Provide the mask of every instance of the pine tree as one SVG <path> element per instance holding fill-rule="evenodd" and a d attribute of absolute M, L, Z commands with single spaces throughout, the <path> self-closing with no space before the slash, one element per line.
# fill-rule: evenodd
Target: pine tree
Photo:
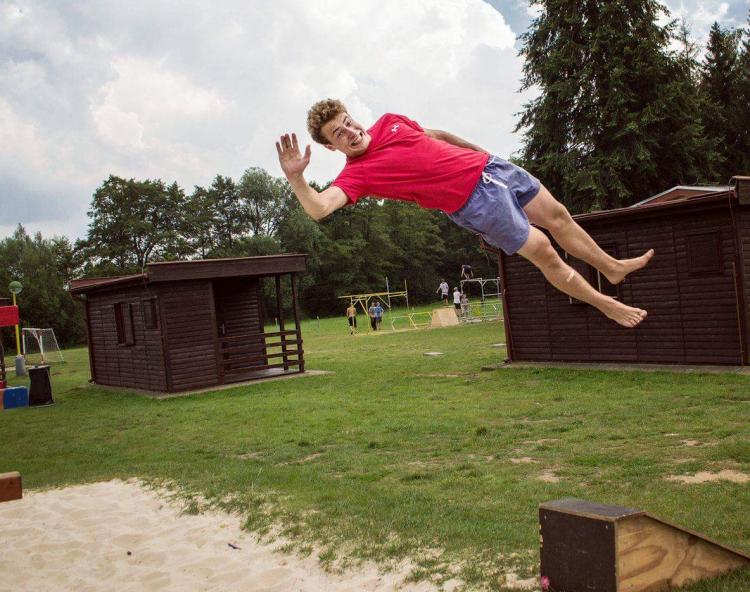
<path fill-rule="evenodd" d="M 739 69 L 738 43 L 741 32 L 725 29 L 715 22 L 710 31 L 705 60 L 701 72 L 700 88 L 703 101 L 703 106 L 701 119 L 706 135 L 713 148 L 709 160 L 716 163 L 716 182 L 725 183 L 736 172 L 735 155 L 738 147 L 735 131 L 737 126 L 735 106 Z"/>
<path fill-rule="evenodd" d="M 696 143 L 701 131 L 694 125 L 698 103 L 683 93 L 691 84 L 689 64 L 668 50 L 675 23 L 660 27 L 657 20 L 666 10 L 657 0 L 531 0 L 543 10 L 522 37 L 523 47 L 521 53 L 525 58 L 523 89 L 540 88 L 541 95 L 526 105 L 517 129 L 525 130 L 523 164 L 575 212 L 625 206 L 677 183 L 693 181 L 698 174 L 699 149 Z"/>
<path fill-rule="evenodd" d="M 734 112 L 736 116 L 734 129 L 736 150 L 734 156 L 733 174 L 750 175 L 750 10 L 748 16 L 748 28 L 742 32 L 743 40 L 741 52 L 738 61 L 737 85 L 735 95 L 735 107 Z"/>

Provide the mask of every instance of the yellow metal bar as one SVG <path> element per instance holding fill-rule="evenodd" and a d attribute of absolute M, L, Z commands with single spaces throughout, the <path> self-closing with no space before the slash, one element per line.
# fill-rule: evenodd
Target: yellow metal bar
<path fill-rule="evenodd" d="M 21 356 L 20 345 L 20 333 L 19 326 L 17 323 L 15 326 L 16 348 L 17 356 Z M 16 294 L 14 293 L 12 294 L 13 298 L 13 305 L 17 307 L 16 298 Z"/>

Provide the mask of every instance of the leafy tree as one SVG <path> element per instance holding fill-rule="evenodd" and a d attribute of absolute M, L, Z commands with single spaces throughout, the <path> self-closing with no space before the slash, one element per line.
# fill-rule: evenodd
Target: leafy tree
<path fill-rule="evenodd" d="M 185 200 L 184 191 L 175 183 L 167 187 L 161 180 L 138 181 L 134 179 L 124 179 L 111 175 L 95 192 L 88 215 L 91 219 L 86 239 L 77 244 L 86 260 L 86 273 L 129 273 L 142 270 L 149 261 L 176 258 L 186 253 L 186 246 L 180 237 L 179 226 L 183 214 L 182 210 Z"/>
<path fill-rule="evenodd" d="M 235 253 L 236 241 L 246 233 L 248 228 L 248 220 L 240 204 L 238 187 L 231 178 L 217 175 L 207 190 L 209 202 L 213 210 L 213 223 L 216 240 L 215 252 L 211 255 L 220 256 Z"/>
<path fill-rule="evenodd" d="M 184 215 L 179 224 L 179 229 L 190 254 L 199 258 L 205 258 L 217 249 L 218 238 L 215 226 L 215 204 L 212 195 L 205 188 L 196 186 L 193 192 L 186 201 L 184 209 Z"/>
<path fill-rule="evenodd" d="M 19 280 L 23 285 L 23 291 L 18 297 L 21 325 L 29 327 L 53 328 L 61 347 L 80 344 L 85 341 L 85 332 L 80 304 L 74 300 L 66 290 L 67 283 L 75 272 L 73 247 L 68 240 L 62 236 L 44 240 L 39 232 L 31 238 L 20 224 L 12 235 L 0 241 L 0 289 L 5 293 L 11 280 Z M 10 329 L 3 329 L 3 343 L 7 352 L 15 350 L 14 332 Z"/>
<path fill-rule="evenodd" d="M 435 291 L 438 268 L 444 258 L 446 250 L 436 217 L 433 213 L 419 207 L 415 204 L 395 200 L 385 202 L 382 206 L 385 223 L 387 227 L 391 245 L 388 264 L 388 274 L 394 291 L 402 289 L 401 281 L 406 279 L 409 289 L 409 293 L 414 301 L 430 299 Z"/>
<path fill-rule="evenodd" d="M 257 236 L 263 235 L 272 237 L 277 232 L 284 210 L 288 205 L 293 194 L 286 180 L 274 178 L 261 168 L 251 167 L 245 171 L 238 185 L 238 194 L 243 212 L 243 218 L 247 220 L 248 229 L 251 234 Z"/>
<path fill-rule="evenodd" d="M 674 25 L 660 26 L 657 19 L 667 10 L 656 0 L 531 0 L 531 4 L 543 9 L 523 36 L 521 54 L 525 57 L 523 89 L 539 86 L 541 94 L 525 106 L 517 129 L 525 129 L 523 163 L 575 212 L 625 206 L 671 184 L 693 181 L 700 152 L 694 142 L 699 130 L 683 131 L 685 123 L 694 120 L 696 107 L 694 101 L 682 99 L 681 92 L 690 85 L 689 69 L 668 50 Z"/>

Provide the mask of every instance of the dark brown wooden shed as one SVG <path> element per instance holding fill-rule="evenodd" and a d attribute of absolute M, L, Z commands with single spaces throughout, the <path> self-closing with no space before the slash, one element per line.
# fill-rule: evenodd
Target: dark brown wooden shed
<path fill-rule="evenodd" d="M 72 280 L 69 291 L 84 302 L 92 381 L 98 384 L 164 392 L 176 392 L 283 374 L 304 372 L 304 361 L 297 298 L 297 273 L 305 270 L 305 254 L 149 263 L 144 273 L 120 277 Z M 286 329 L 282 299 L 282 277 L 289 275 L 291 285 L 293 329 Z M 276 299 L 275 311 L 264 311 L 261 302 L 261 282 L 263 278 L 274 278 Z M 266 321 L 279 323 L 276 331 L 265 332 Z"/>
<path fill-rule="evenodd" d="M 647 267 L 629 276 L 623 284 L 613 286 L 591 266 L 562 253 L 563 257 L 599 290 L 648 311 L 648 317 L 637 329 L 626 329 L 609 320 L 591 306 L 572 300 L 549 285 L 540 272 L 520 256 L 498 255 L 503 289 L 506 339 L 508 356 L 511 361 L 546 361 L 748 365 L 750 282 L 750 177 L 733 177 L 730 188 L 693 195 L 680 195 L 669 201 L 654 200 L 631 207 L 576 216 L 576 221 L 608 252 L 618 258 L 634 257 L 653 247 L 657 254 Z"/>

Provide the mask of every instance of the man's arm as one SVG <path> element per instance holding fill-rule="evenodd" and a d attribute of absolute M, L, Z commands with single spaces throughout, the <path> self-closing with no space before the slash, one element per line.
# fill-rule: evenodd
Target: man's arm
<path fill-rule="evenodd" d="M 296 197 L 307 214 L 317 221 L 321 220 L 346 204 L 348 199 L 344 191 L 338 187 L 332 186 L 320 192 L 313 189 L 304 178 L 303 173 L 309 163 L 311 155 L 310 145 L 306 147 L 304 155 L 300 152 L 296 134 L 285 134 L 276 145 L 278 155 L 281 167 L 289 182 Z"/>
<path fill-rule="evenodd" d="M 425 135 L 440 140 L 444 141 L 453 145 L 465 148 L 480 152 L 488 153 L 488 151 L 457 136 L 448 132 L 440 130 L 428 129 L 424 128 Z"/>

